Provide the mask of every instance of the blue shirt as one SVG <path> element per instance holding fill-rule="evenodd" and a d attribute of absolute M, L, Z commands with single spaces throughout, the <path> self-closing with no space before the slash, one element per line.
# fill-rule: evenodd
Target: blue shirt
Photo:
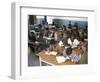
<path fill-rule="evenodd" d="M 67 57 L 71 57 L 69 58 L 75 62 L 78 62 L 80 59 L 80 57 L 76 54 L 67 55 L 66 50 L 63 51 L 63 56 L 65 57 L 69 56 Z"/>
<path fill-rule="evenodd" d="M 66 48 L 63 52 L 63 56 L 66 57 L 68 56 L 66 52 Z"/>
<path fill-rule="evenodd" d="M 73 62 L 77 62 L 81 59 L 80 58 L 79 56 L 75 54 L 71 54 L 70 59 L 71 57 L 71 60 L 75 61 Z"/>

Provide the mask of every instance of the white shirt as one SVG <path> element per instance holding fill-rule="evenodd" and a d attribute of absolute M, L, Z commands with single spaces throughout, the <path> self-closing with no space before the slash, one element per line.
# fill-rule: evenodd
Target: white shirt
<path fill-rule="evenodd" d="M 64 46 L 62 41 L 59 41 L 59 46 Z"/>
<path fill-rule="evenodd" d="M 73 43 L 69 37 L 68 41 L 68 45 L 69 44 L 73 47 L 71 48 L 77 47 L 77 44 L 78 46 L 80 42 L 76 39 L 74 39 Z"/>

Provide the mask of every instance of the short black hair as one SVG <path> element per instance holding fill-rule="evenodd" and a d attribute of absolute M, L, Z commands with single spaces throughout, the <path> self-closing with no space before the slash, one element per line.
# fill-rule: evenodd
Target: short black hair
<path fill-rule="evenodd" d="M 54 39 L 51 39 L 50 42 L 51 45 L 54 45 L 56 43 Z"/>
<path fill-rule="evenodd" d="M 66 49 L 66 54 L 69 55 L 72 53 L 72 48 L 70 47 Z"/>

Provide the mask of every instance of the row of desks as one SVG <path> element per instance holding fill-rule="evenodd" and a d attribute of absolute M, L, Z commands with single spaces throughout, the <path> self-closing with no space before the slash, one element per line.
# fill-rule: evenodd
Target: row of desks
<path fill-rule="evenodd" d="M 40 65 L 42 66 L 41 62 L 42 63 L 43 62 L 49 65 L 69 65 L 78 64 L 74 62 L 73 62 L 70 60 L 66 60 L 65 62 L 59 63 L 57 62 L 56 58 L 57 57 L 53 55 L 49 55 L 45 54 L 45 51 L 43 51 L 39 53 L 38 54 L 40 61 Z"/>

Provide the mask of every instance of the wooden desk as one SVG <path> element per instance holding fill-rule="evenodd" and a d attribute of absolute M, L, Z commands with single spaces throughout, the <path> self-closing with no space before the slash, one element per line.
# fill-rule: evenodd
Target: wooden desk
<path fill-rule="evenodd" d="M 37 54 L 39 56 L 40 60 L 40 67 L 41 65 L 42 67 L 41 62 L 43 62 L 50 65 L 72 65 L 77 63 L 71 62 L 71 60 L 66 60 L 66 61 L 62 63 L 58 63 L 56 59 L 56 56 L 52 55 L 48 55 L 44 53 L 46 52 L 44 51 L 41 52 Z"/>

